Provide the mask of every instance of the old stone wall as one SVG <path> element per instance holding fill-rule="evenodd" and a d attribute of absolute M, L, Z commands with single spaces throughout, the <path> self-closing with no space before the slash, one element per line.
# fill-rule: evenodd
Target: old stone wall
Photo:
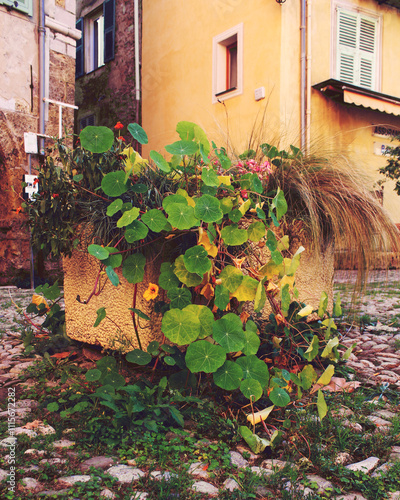
<path fill-rule="evenodd" d="M 39 0 L 34 0 L 32 16 L 16 10 L 8 10 L 4 5 L 0 5 L 0 64 L 2 68 L 0 75 L 0 269 L 0 285 L 11 284 L 29 283 L 30 260 L 29 232 L 26 226 L 26 218 L 21 207 L 23 200 L 22 180 L 24 174 L 35 173 L 42 158 L 39 154 L 26 155 L 24 147 L 24 132 L 39 133 L 40 94 L 39 43 Z M 75 0 L 46 0 L 45 5 L 46 20 L 45 37 L 45 94 L 47 98 L 74 105 L 75 59 L 75 39 L 62 33 L 68 33 L 68 29 L 75 29 Z M 45 124 L 45 135 L 58 136 L 59 124 L 58 106 L 46 103 Z M 63 126 L 71 132 L 73 128 L 73 110 L 63 110 Z M 54 142 L 50 139 L 46 139 L 46 147 L 50 147 Z M 48 264 L 48 268 L 54 268 L 54 264 Z M 38 266 L 43 270 L 43 262 Z"/>
<path fill-rule="evenodd" d="M 140 102 L 135 99 L 136 84 L 135 79 L 135 43 L 134 20 L 134 0 L 120 0 L 115 2 L 115 32 L 114 59 L 95 70 L 90 72 L 85 67 L 85 74 L 76 80 L 76 103 L 79 107 L 76 123 L 76 132 L 80 133 L 79 126 L 80 120 L 90 115 L 95 115 L 95 125 L 103 125 L 111 128 L 119 121 L 126 125 L 133 122 L 140 122 Z M 90 16 L 91 7 L 99 7 L 99 3 L 87 0 L 83 1 L 77 1 L 77 18 Z M 139 27 L 141 23 L 141 11 L 139 17 Z M 131 136 L 126 140 L 132 140 Z"/>

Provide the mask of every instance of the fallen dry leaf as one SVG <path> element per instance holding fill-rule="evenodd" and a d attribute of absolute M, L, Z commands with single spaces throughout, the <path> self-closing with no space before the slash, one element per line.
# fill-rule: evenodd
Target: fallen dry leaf
<path fill-rule="evenodd" d="M 352 393 L 356 388 L 360 387 L 361 383 L 357 381 L 353 381 L 347 382 L 346 379 L 337 377 L 332 377 L 330 383 L 324 387 L 320 384 L 315 384 L 311 390 L 311 393 L 313 393 L 320 389 L 325 390 L 331 392 L 345 392 Z"/>
<path fill-rule="evenodd" d="M 32 422 L 29 422 L 23 426 L 21 427 L 23 428 L 30 429 L 34 429 L 39 427 L 43 425 L 43 422 L 39 420 L 36 420 Z"/>

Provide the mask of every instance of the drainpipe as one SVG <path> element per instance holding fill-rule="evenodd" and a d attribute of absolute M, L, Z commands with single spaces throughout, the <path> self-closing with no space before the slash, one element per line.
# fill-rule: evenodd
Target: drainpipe
<path fill-rule="evenodd" d="M 306 93 L 307 91 L 306 100 L 306 151 L 309 152 L 310 151 L 311 137 L 311 8 L 312 0 L 306 0 L 307 4 L 307 21 L 306 25 L 307 37 L 307 44 L 306 67 Z"/>
<path fill-rule="evenodd" d="M 39 19 L 39 25 L 38 29 L 39 33 L 39 85 L 40 89 L 39 110 L 39 133 L 44 137 L 45 131 L 45 104 L 44 100 L 45 94 L 45 25 L 45 0 L 40 0 Z M 44 138 L 40 137 L 40 144 L 39 148 L 40 154 L 44 155 Z"/>
<path fill-rule="evenodd" d="M 139 34 L 139 0 L 134 0 L 134 25 L 135 47 L 135 75 L 136 101 L 140 101 L 141 97 L 140 96 L 140 62 L 139 57 L 140 57 Z"/>
<path fill-rule="evenodd" d="M 301 149 L 303 153 L 306 151 L 306 0 L 301 0 L 300 25 L 300 72 L 301 70 L 300 79 L 300 106 L 301 122 L 300 131 Z"/>

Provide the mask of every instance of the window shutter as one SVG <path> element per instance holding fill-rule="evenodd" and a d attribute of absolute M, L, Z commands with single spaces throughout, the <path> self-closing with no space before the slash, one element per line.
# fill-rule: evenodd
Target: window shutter
<path fill-rule="evenodd" d="M 115 32 L 115 0 L 105 0 L 103 5 L 104 25 L 104 62 L 108 62 L 114 58 Z"/>
<path fill-rule="evenodd" d="M 337 58 L 337 66 L 336 73 L 340 81 L 360 86 L 365 88 L 374 89 L 376 85 L 375 81 L 377 48 L 377 32 L 378 20 L 363 15 L 359 13 L 351 12 L 338 9 Z"/>
<path fill-rule="evenodd" d="M 76 29 L 81 31 L 82 35 L 80 39 L 76 41 L 76 47 L 75 74 L 75 78 L 81 77 L 84 73 L 84 43 L 83 39 L 84 35 L 83 28 L 83 18 L 79 18 L 76 23 Z"/>
<path fill-rule="evenodd" d="M 9 6 L 16 10 L 18 10 L 31 16 L 33 15 L 33 9 L 32 0 L 20 0 L 16 1 L 12 0 L 0 0 L 0 4 L 8 5 Z"/>

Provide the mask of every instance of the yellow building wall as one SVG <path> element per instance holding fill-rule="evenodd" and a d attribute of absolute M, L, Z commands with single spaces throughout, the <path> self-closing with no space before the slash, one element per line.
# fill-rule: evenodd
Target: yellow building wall
<path fill-rule="evenodd" d="M 142 124 L 149 136 L 149 144 L 143 150 L 145 157 L 152 148 L 164 154 L 163 146 L 179 139 L 174 129 L 180 120 L 192 121 L 200 125 L 218 146 L 229 144 L 231 152 L 242 153 L 248 146 L 251 133 L 258 143 L 269 142 L 286 149 L 291 143 L 300 147 L 300 10 L 301 0 L 290 0 L 281 5 L 272 0 L 253 0 L 246 2 L 238 0 L 143 0 L 142 81 L 143 115 Z M 390 140 L 373 136 L 375 125 L 381 125 L 400 130 L 400 118 L 368 109 L 336 103 L 326 97 L 319 90 L 311 89 L 308 93 L 310 151 L 321 155 L 335 153 L 346 156 L 366 177 L 365 182 L 373 188 L 375 182 L 382 177 L 377 170 L 387 162 L 385 158 L 374 153 L 374 143 L 390 145 Z M 243 94 L 216 104 L 212 104 L 212 71 L 213 37 L 239 24 L 243 22 L 244 69 Z M 332 0 L 308 0 L 307 24 L 309 31 L 307 61 L 310 69 L 308 81 L 310 86 L 334 77 L 333 34 L 336 2 Z M 400 11 L 371 0 L 340 0 L 341 4 L 380 14 L 382 22 L 382 59 L 380 92 L 399 97 L 400 65 L 396 64 L 397 58 L 396 51 L 400 41 Z M 384 205 L 395 222 L 400 222 L 400 198 L 392 191 L 393 184 L 387 183 L 385 188 Z M 265 86 L 266 99 L 255 101 L 254 89 Z"/>

